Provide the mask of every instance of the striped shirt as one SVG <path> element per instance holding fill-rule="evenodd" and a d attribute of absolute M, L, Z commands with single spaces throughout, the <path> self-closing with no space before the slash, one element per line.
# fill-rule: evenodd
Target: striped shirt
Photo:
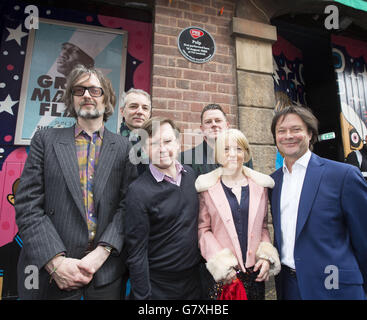
<path fill-rule="evenodd" d="M 97 217 L 94 209 L 93 192 L 94 178 L 97 167 L 100 152 L 102 144 L 104 129 L 104 125 L 90 137 L 77 123 L 75 126 L 75 143 L 76 147 L 79 170 L 80 181 L 81 185 L 85 208 L 85 212 L 88 224 L 89 242 L 93 241 L 96 231 L 97 221 Z"/>

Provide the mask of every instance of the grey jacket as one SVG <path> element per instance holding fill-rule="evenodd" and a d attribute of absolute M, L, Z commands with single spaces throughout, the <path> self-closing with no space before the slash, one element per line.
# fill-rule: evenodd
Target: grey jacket
<path fill-rule="evenodd" d="M 24 244 L 18 261 L 18 293 L 20 298 L 31 299 L 56 299 L 61 298 L 67 293 L 59 290 L 54 282 L 49 283 L 49 276 L 44 267 L 50 259 L 61 252 L 65 252 L 67 257 L 80 259 L 85 256 L 88 243 L 88 230 L 80 181 L 73 126 L 69 128 L 41 130 L 36 133 L 32 140 L 29 154 L 20 181 L 15 203 L 16 219 L 20 234 Z M 123 248 L 124 242 L 124 217 L 125 195 L 128 185 L 137 175 L 135 166 L 131 164 L 128 157 L 131 146 L 127 139 L 105 129 L 102 146 L 95 175 L 94 186 L 94 204 L 98 219 L 94 247 L 101 242 L 108 244 L 114 248 L 113 252 L 103 265 L 94 276 L 96 286 L 108 284 L 120 277 L 126 272 L 126 268 Z M 25 282 L 27 275 L 24 269 L 29 265 L 37 266 L 39 273 L 39 288 L 30 290 L 26 288 Z"/>

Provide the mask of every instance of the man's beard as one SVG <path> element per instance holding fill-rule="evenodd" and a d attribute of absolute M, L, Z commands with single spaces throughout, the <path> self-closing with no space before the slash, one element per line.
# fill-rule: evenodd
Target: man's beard
<path fill-rule="evenodd" d="M 104 112 L 100 111 L 96 109 L 91 111 L 83 110 L 79 109 L 77 112 L 77 116 L 81 118 L 88 119 L 95 119 L 100 117 L 103 116 Z"/>
<path fill-rule="evenodd" d="M 76 111 L 78 117 L 85 119 L 95 119 L 100 117 L 103 116 L 104 112 L 104 111 L 105 110 L 101 111 L 96 108 L 92 110 L 86 110 L 82 109 L 83 103 L 77 111 L 77 113 Z M 85 102 L 84 104 L 86 104 Z"/>

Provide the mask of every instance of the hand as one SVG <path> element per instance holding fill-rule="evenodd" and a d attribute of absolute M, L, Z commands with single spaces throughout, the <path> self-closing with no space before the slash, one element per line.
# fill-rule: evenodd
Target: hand
<path fill-rule="evenodd" d="M 80 261 L 80 262 L 78 266 L 81 272 L 86 274 L 90 274 L 94 275 L 108 258 L 110 254 L 103 246 L 97 246 L 97 247 L 83 258 Z"/>
<path fill-rule="evenodd" d="M 53 259 L 47 264 L 46 268 L 49 272 L 54 269 L 55 265 L 57 267 L 56 271 L 52 273 L 52 277 L 55 281 L 58 287 L 62 290 L 68 291 L 77 289 L 82 287 L 88 284 L 92 280 L 93 274 L 88 273 L 80 271 L 79 266 L 80 260 L 71 258 L 66 258 L 62 256 L 58 256 Z"/>
<path fill-rule="evenodd" d="M 270 262 L 267 260 L 263 259 L 259 259 L 256 263 L 254 267 L 254 272 L 258 271 L 260 268 L 260 272 L 255 281 L 260 282 L 269 280 L 269 276 Z"/>
<path fill-rule="evenodd" d="M 233 280 L 237 279 L 236 272 L 233 268 L 231 271 L 223 281 L 223 282 L 225 285 L 230 284 L 231 284 Z"/>

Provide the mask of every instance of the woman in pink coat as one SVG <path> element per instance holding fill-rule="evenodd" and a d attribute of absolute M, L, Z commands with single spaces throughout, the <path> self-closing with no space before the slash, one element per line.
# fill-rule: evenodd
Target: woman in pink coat
<path fill-rule="evenodd" d="M 218 288 L 222 285 L 230 283 L 238 277 L 244 283 L 248 299 L 265 299 L 265 288 L 264 281 L 268 280 L 269 276 L 279 273 L 280 265 L 278 253 L 275 247 L 271 244 L 269 232 L 267 225 L 268 201 L 267 188 L 273 188 L 274 182 L 271 177 L 243 166 L 251 157 L 248 141 L 241 131 L 234 129 L 229 129 L 220 134 L 217 139 L 215 151 L 216 161 L 223 166 L 206 174 L 201 175 L 197 178 L 195 186 L 200 195 L 199 232 L 199 245 L 202 255 L 207 261 L 206 265 L 215 282 L 214 287 Z M 215 293 L 211 292 L 210 297 L 216 298 Z"/>

